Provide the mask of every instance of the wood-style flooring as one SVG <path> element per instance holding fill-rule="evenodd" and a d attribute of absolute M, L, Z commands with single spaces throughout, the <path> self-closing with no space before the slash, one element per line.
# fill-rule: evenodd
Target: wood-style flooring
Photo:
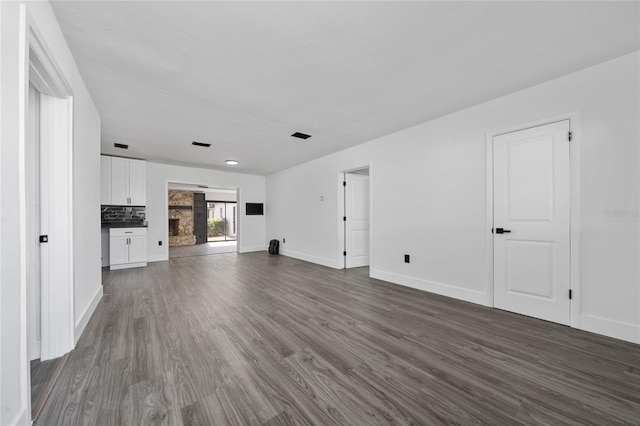
<path fill-rule="evenodd" d="M 189 246 L 169 247 L 169 259 L 196 256 L 201 256 L 224 253 L 235 253 L 237 250 L 237 241 L 221 241 L 217 242 L 210 242 Z"/>
<path fill-rule="evenodd" d="M 31 399 L 31 415 L 32 419 L 36 419 L 45 403 L 60 373 L 68 355 L 66 353 L 64 356 L 50 360 L 42 361 L 39 359 L 31 360 L 30 365 Z"/>
<path fill-rule="evenodd" d="M 264 252 L 181 258 L 150 264 L 145 268 L 104 272 L 104 297 L 71 355 L 38 421 L 37 425 L 307 425 L 447 424 L 468 425 L 628 425 L 640 422 L 640 346 L 505 312 L 399 286 L 368 278 L 368 269 L 336 270 Z"/>

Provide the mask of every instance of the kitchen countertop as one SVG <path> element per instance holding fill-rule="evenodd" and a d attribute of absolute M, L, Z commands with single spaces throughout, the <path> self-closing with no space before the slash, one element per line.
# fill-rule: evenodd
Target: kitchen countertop
<path fill-rule="evenodd" d="M 102 222 L 101 225 L 102 228 L 129 228 L 148 227 L 147 223 L 145 222 Z"/>

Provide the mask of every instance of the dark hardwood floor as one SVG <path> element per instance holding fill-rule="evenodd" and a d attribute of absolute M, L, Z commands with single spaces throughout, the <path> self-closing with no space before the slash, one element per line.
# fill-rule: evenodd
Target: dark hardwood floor
<path fill-rule="evenodd" d="M 264 252 L 182 258 L 151 264 L 145 268 L 104 272 L 105 295 L 75 349 L 71 352 L 37 425 L 242 425 L 331 424 L 374 425 L 378 424 L 597 425 L 639 424 L 640 416 L 640 346 L 513 314 L 370 279 L 366 268 L 340 271 Z"/>
<path fill-rule="evenodd" d="M 31 399 L 31 412 L 32 419 L 36 419 L 45 403 L 60 373 L 68 355 L 65 355 L 58 358 L 42 361 L 39 359 L 31 360 L 30 365 Z"/>

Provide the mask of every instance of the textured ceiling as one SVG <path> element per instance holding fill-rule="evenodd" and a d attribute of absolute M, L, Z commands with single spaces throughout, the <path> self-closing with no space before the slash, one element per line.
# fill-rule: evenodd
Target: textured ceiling
<path fill-rule="evenodd" d="M 268 174 L 640 49 L 639 2 L 228 2 L 56 2 L 52 5 L 80 70 L 102 117 L 102 152 L 164 162 L 260 174 Z M 314 136 L 305 141 L 288 136 L 297 130 Z M 193 140 L 211 143 L 210 149 L 191 146 Z M 128 152 L 113 148 L 113 142 L 129 144 Z M 239 159 L 239 167 L 225 166 L 226 159 Z"/>

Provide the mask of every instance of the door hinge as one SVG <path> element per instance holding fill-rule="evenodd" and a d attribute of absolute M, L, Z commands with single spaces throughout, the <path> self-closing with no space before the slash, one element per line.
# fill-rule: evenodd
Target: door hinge
<path fill-rule="evenodd" d="M 346 256 L 347 254 L 347 252 L 345 251 L 343 251 L 343 256 Z"/>
<path fill-rule="evenodd" d="M 491 228 L 491 233 L 494 233 L 494 228 Z"/>
<path fill-rule="evenodd" d="M 572 291 L 573 290 L 569 289 L 569 299 L 572 299 Z"/>
<path fill-rule="evenodd" d="M 347 187 L 346 186 L 346 181 L 343 181 L 343 186 Z"/>
<path fill-rule="evenodd" d="M 572 133 L 570 130 L 568 133 L 568 141 L 572 141 Z"/>
<path fill-rule="evenodd" d="M 346 221 L 347 219 L 345 215 L 343 218 L 343 221 Z"/>

